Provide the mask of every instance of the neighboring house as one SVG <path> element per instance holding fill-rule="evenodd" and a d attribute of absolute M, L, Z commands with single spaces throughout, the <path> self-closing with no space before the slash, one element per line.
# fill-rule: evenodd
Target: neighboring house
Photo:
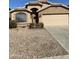
<path fill-rule="evenodd" d="M 69 10 L 69 7 L 63 4 L 57 3 L 53 3 L 46 1 L 48 0 L 43 1 L 45 0 L 40 0 L 38 1 L 37 1 L 26 3 L 24 7 L 22 7 L 10 10 L 11 21 L 12 20 L 17 20 L 18 25 L 19 24 L 23 24 L 27 25 L 28 23 L 35 22 L 36 23 L 43 22 L 45 26 L 61 25 L 68 25 Z"/>

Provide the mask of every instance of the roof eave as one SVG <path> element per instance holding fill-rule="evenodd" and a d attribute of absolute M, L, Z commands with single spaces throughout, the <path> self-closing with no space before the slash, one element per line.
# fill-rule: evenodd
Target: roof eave
<path fill-rule="evenodd" d="M 29 11 L 26 9 L 20 9 L 16 8 L 18 9 L 13 9 L 8 12 L 11 13 L 17 11 L 28 11 L 26 12 L 31 13 L 31 11 Z"/>

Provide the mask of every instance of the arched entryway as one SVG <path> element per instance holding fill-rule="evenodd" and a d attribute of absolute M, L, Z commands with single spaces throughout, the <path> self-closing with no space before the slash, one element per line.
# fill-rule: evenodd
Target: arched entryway
<path fill-rule="evenodd" d="M 31 9 L 32 13 L 32 21 L 35 23 L 39 23 L 39 19 L 37 10 L 39 10 L 37 8 L 33 8 Z"/>
<path fill-rule="evenodd" d="M 31 11 L 34 13 L 36 13 L 38 9 L 36 8 L 31 8 Z"/>
<path fill-rule="evenodd" d="M 18 13 L 17 12 L 16 17 L 17 22 L 26 22 L 26 14 L 24 13 Z"/>

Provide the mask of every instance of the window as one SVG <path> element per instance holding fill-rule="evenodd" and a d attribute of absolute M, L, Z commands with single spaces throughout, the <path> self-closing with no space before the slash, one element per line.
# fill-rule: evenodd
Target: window
<path fill-rule="evenodd" d="M 26 14 L 24 13 L 17 13 L 16 16 L 16 20 L 19 22 L 26 22 Z"/>

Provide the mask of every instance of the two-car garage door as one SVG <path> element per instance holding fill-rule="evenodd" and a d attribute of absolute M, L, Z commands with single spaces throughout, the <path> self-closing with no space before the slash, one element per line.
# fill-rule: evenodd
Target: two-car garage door
<path fill-rule="evenodd" d="M 43 22 L 45 26 L 55 26 L 64 25 L 68 25 L 68 14 L 62 14 L 60 15 L 42 15 L 42 22 Z"/>

